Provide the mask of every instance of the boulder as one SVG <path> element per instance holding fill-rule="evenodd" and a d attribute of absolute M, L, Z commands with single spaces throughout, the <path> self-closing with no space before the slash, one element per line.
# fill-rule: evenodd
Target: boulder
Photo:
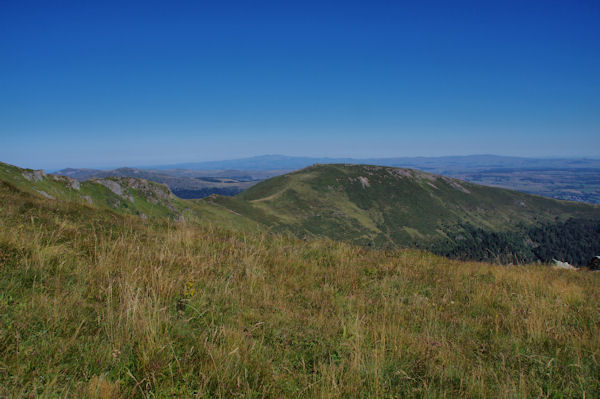
<path fill-rule="evenodd" d="M 66 176 L 56 175 L 49 175 L 53 178 L 52 179 L 56 181 L 64 184 L 75 190 L 79 191 L 80 189 L 80 182 L 72 178 Z"/>
<path fill-rule="evenodd" d="M 42 180 L 45 178 L 46 174 L 44 170 L 34 170 L 30 171 L 26 170 L 27 171 L 22 172 L 22 176 L 26 179 L 33 182 L 37 182 Z"/>
<path fill-rule="evenodd" d="M 565 262 L 555 259 L 553 259 L 554 264 L 554 268 L 564 269 L 569 270 L 574 270 L 577 268 L 567 262 Z"/>
<path fill-rule="evenodd" d="M 92 180 L 96 183 L 103 185 L 115 194 L 119 196 L 123 196 L 123 189 L 120 184 L 115 181 L 106 179 L 98 179 L 96 180 Z"/>

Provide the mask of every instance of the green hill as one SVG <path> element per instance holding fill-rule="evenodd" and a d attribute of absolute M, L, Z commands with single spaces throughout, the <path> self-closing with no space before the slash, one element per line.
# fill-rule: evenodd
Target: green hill
<path fill-rule="evenodd" d="M 223 225 L 254 230 L 260 228 L 257 223 L 223 208 L 203 201 L 182 199 L 175 196 L 166 185 L 138 178 L 124 177 L 117 177 L 93 179 L 81 182 L 67 176 L 48 174 L 41 170 L 24 169 L 0 162 L 0 181 L 20 191 L 56 201 L 80 205 L 97 209 L 108 210 L 118 214 L 138 216 L 142 218 L 176 220 L 200 223 L 209 222 L 219 223 Z"/>
<path fill-rule="evenodd" d="M 214 197 L 207 200 L 221 205 L 267 226 L 274 231 L 290 231 L 301 237 L 326 237 L 381 248 L 416 247 L 429 249 L 437 253 L 466 259 L 497 260 L 508 262 L 548 261 L 555 257 L 582 265 L 600 251 L 600 206 L 555 200 L 509 190 L 478 185 L 415 170 L 365 165 L 341 165 L 317 165 L 292 173 L 267 180 L 252 187 L 234 198 Z"/>

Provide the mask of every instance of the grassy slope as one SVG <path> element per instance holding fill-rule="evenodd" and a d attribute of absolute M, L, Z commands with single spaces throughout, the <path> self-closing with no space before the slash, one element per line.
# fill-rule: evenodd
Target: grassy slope
<path fill-rule="evenodd" d="M 47 175 L 38 181 L 29 180 L 22 174 L 34 171 L 27 169 L 23 169 L 6 164 L 0 162 L 0 179 L 14 185 L 24 191 L 38 195 L 43 192 L 59 200 L 91 205 L 98 208 L 111 209 L 118 213 L 137 215 L 144 214 L 149 217 L 175 217 L 184 207 L 183 202 L 175 198 L 163 201 L 151 202 L 149 196 L 133 188 L 127 188 L 126 194 L 130 195 L 133 200 L 117 195 L 106 187 L 93 181 L 81 183 L 78 189 L 72 187 L 69 181 L 62 176 Z M 148 186 L 154 186 L 160 189 L 164 189 L 161 185 L 147 181 Z M 105 179 L 117 182 L 120 179 Z"/>
<path fill-rule="evenodd" d="M 377 251 L 329 241 L 299 241 L 290 237 L 240 232 L 207 224 L 197 225 L 134 217 L 65 201 L 48 200 L 22 191 L 12 184 L 0 183 L 0 396 L 19 397 L 254 397 L 551 397 L 598 397 L 600 393 L 600 319 L 600 274 L 555 270 L 540 266 L 506 267 L 452 261 L 417 251 Z"/>
<path fill-rule="evenodd" d="M 442 238 L 451 231 L 452 227 L 461 224 L 469 224 L 493 231 L 503 231 L 512 229 L 520 223 L 527 225 L 544 222 L 548 223 L 573 217 L 591 219 L 600 219 L 600 207 L 596 206 L 560 201 L 503 189 L 482 186 L 411 170 L 359 165 L 319 165 L 262 182 L 237 196 L 238 201 L 251 202 L 243 214 L 260 222 L 267 216 L 275 219 L 280 228 L 290 230 L 300 235 L 326 236 L 335 239 L 351 240 L 357 243 L 387 246 L 407 245 L 416 241 L 426 242 Z"/>
<path fill-rule="evenodd" d="M 182 217 L 186 220 L 197 223 L 212 222 L 227 226 L 254 231 L 259 228 L 258 223 L 234 213 L 227 209 L 204 201 L 184 200 L 169 194 L 168 188 L 162 184 L 138 179 L 116 178 L 101 179 L 105 181 L 113 181 L 120 184 L 124 191 L 124 196 L 118 195 L 103 185 L 92 180 L 81 183 L 78 189 L 72 187 L 69 179 L 62 176 L 52 175 L 47 175 L 38 181 L 29 180 L 23 175 L 34 171 L 29 169 L 23 169 L 0 162 L 0 181 L 6 182 L 24 192 L 39 196 L 43 196 L 42 192 L 51 196 L 58 201 L 66 201 L 98 209 L 109 210 L 121 214 L 159 218 L 178 219 Z M 127 181 L 133 181 L 133 186 Z M 155 193 L 161 193 L 160 197 Z"/>

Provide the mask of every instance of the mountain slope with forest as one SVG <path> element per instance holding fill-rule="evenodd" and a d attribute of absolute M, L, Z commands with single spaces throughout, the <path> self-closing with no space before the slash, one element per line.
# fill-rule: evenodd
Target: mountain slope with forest
<path fill-rule="evenodd" d="M 440 254 L 461 258 L 508 262 L 549 261 L 555 256 L 582 265 L 600 251 L 600 206 L 555 200 L 504 189 L 483 186 L 415 170 L 365 165 L 332 165 L 318 165 L 262 182 L 233 198 L 212 197 L 207 200 L 222 205 L 267 226 L 275 231 L 290 231 L 301 237 L 325 237 L 381 248 L 411 247 L 426 248 Z M 563 233 L 574 241 L 565 243 Z"/>

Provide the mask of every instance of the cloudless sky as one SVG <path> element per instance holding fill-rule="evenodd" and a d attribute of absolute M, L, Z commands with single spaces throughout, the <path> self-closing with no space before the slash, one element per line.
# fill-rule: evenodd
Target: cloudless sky
<path fill-rule="evenodd" d="M 54 1 L 0 0 L 0 160 L 26 167 L 76 167 L 127 166 L 225 159 L 272 153 L 292 155 L 368 157 L 452 155 L 486 153 L 526 156 L 600 156 L 600 4 L 599 0 L 489 1 L 238 1 Z"/>

